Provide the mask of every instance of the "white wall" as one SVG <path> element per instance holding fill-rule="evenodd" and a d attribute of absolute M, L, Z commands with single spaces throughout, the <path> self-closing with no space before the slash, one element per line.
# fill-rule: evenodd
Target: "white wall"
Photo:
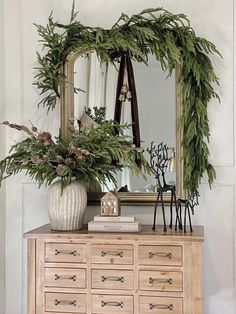
<path fill-rule="evenodd" d="M 5 314 L 5 183 L 0 190 L 0 254 L 1 258 L 0 259 L 0 303 L 1 305 L 0 310 L 0 314 Z M 0 70 L 1 68 L 0 75 L 0 121 L 3 121 L 5 118 L 5 110 L 4 87 L 4 49 L 0 49 Z M 4 38 L 4 11 L 3 2 L 0 2 L 0 42 L 3 48 Z M 5 156 L 5 131 L 3 127 L 0 127 L 0 160 Z"/>
<path fill-rule="evenodd" d="M 236 314 L 235 241 L 235 188 L 236 178 L 235 155 L 235 135 L 234 130 L 235 114 L 233 98 L 234 88 L 234 39 L 233 26 L 234 2 L 230 0 L 200 0 L 196 1 L 192 0 L 138 0 L 134 1 L 116 0 L 79 0 L 79 17 L 85 25 L 110 27 L 123 12 L 130 14 L 135 13 L 144 8 L 162 6 L 175 13 L 186 13 L 191 21 L 196 33 L 213 41 L 224 56 L 223 61 L 213 58 L 221 83 L 220 91 L 221 96 L 221 105 L 214 101 L 210 104 L 209 113 L 211 129 L 211 157 L 217 171 L 217 180 L 212 190 L 203 182 L 201 189 L 201 204 L 195 215 L 194 222 L 205 225 L 204 263 L 204 284 L 205 314 Z M 10 121 L 28 123 L 28 119 L 45 129 L 57 130 L 58 124 L 58 111 L 45 118 L 45 111 L 36 109 L 37 93 L 32 86 L 34 72 L 32 69 L 36 61 L 35 51 L 40 49 L 37 34 L 33 23 L 40 23 L 45 24 L 49 13 L 53 8 L 55 18 L 65 23 L 69 18 L 70 8 L 72 1 L 54 0 L 5 0 L 4 16 L 5 20 L 5 72 L 6 119 Z M 47 222 L 46 199 L 46 189 L 39 189 L 22 174 L 13 178 L 8 179 L 6 186 L 6 256 L 7 261 L 6 272 L 6 314 L 25 314 L 25 254 L 21 253 L 25 250 L 25 244 L 22 238 L 23 232 Z M 124 212 L 135 213 L 144 223 L 151 223 L 153 208 L 147 207 L 129 208 Z M 21 135 L 8 129 L 6 133 L 7 149 L 13 143 L 12 139 L 19 139 Z M 95 213 L 96 209 L 92 208 L 87 214 L 87 219 Z M 0 84 L 3 79 L 2 70 L 0 72 Z"/>

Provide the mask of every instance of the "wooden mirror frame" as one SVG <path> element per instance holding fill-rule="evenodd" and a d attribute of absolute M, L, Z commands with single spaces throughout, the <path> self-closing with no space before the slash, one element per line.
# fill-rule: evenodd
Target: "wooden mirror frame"
<path fill-rule="evenodd" d="M 76 60 L 80 57 L 92 51 L 91 47 L 84 47 L 71 52 L 67 55 L 66 60 L 63 65 L 62 71 L 67 83 L 62 87 L 61 94 L 61 134 L 62 138 L 69 139 L 70 137 L 69 127 L 70 121 L 74 119 L 74 65 Z M 176 110 L 176 192 L 177 198 L 185 198 L 185 191 L 183 185 L 184 169 L 183 165 L 182 150 L 183 150 L 181 145 L 183 132 L 181 128 L 177 128 L 177 120 L 178 122 L 182 112 L 181 99 L 181 91 L 177 87 L 177 82 L 180 71 L 180 65 L 176 65 L 175 70 L 175 82 L 176 90 L 175 88 Z M 142 205 L 147 204 L 152 205 L 156 202 L 157 192 L 119 192 L 122 204 L 127 205 Z M 97 205 L 100 201 L 101 196 L 105 193 L 90 192 L 88 195 L 88 205 Z M 165 192 L 164 199 L 165 202 L 170 202 L 170 194 Z"/>

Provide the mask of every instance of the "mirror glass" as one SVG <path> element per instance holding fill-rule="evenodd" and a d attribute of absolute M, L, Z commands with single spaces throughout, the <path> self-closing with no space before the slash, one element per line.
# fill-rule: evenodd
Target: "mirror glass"
<path fill-rule="evenodd" d="M 176 118 L 175 73 L 169 78 L 153 55 L 149 55 L 148 65 L 143 63 L 133 62 L 133 66 L 138 102 L 140 129 L 142 144 L 143 149 L 150 147 L 151 140 L 157 145 L 162 142 L 176 151 Z M 106 106 L 106 119 L 113 119 L 114 113 L 116 90 L 119 64 L 107 66 L 99 62 L 95 53 L 91 53 L 86 57 L 80 57 L 76 59 L 74 66 L 74 87 L 78 87 L 83 90 L 74 95 L 74 114 L 76 118 L 80 117 L 85 108 Z M 156 183 L 153 176 L 147 177 L 147 180 L 132 175 L 128 169 L 120 173 L 117 179 L 118 185 L 118 189 L 127 185 L 128 191 L 133 192 L 155 192 L 155 187 Z M 129 101 L 125 101 L 122 106 L 122 119 L 121 123 L 132 123 L 131 114 L 131 105 Z M 176 173 L 166 171 L 166 178 L 168 184 L 176 184 Z M 132 136 L 132 131 L 129 129 L 127 135 Z M 109 189 L 115 188 L 108 184 Z M 148 152 L 145 157 L 149 159 Z M 108 190 L 105 186 L 104 191 Z"/>

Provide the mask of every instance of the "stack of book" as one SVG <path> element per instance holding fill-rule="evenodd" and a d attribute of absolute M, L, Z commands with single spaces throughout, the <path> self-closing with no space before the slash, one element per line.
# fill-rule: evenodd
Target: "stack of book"
<path fill-rule="evenodd" d="M 135 217 L 129 216 L 95 216 L 93 220 L 88 223 L 88 231 L 101 232 L 139 232 L 141 229 L 141 222 L 137 221 Z"/>

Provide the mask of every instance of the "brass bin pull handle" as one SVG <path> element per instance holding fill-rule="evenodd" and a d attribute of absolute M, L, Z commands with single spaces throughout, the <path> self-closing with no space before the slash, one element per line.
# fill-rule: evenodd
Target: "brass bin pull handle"
<path fill-rule="evenodd" d="M 162 283 L 169 283 L 171 285 L 173 282 L 172 278 L 167 279 L 159 278 L 154 278 L 150 277 L 149 279 L 149 283 L 152 284 L 155 282 Z"/>
<path fill-rule="evenodd" d="M 173 304 L 166 305 L 158 304 L 154 304 L 150 303 L 149 305 L 149 309 L 157 308 L 158 309 L 169 310 L 173 310 Z"/>
<path fill-rule="evenodd" d="M 71 305 L 76 306 L 77 305 L 76 300 L 70 301 L 65 300 L 61 300 L 55 299 L 54 304 L 56 305 L 54 306 L 61 305 Z"/>
<path fill-rule="evenodd" d="M 149 252 L 149 258 L 158 257 L 168 257 L 170 259 L 173 257 L 171 252 L 166 253 L 156 252 Z"/>
<path fill-rule="evenodd" d="M 123 255 L 123 251 L 101 251 L 101 257 L 103 257 L 107 255 L 114 256 L 116 256 L 123 257 L 124 253 Z"/>
<path fill-rule="evenodd" d="M 109 306 L 119 307 L 123 308 L 124 305 L 123 302 L 114 302 L 110 301 L 110 302 L 101 301 L 101 305 L 102 307 Z"/>
<path fill-rule="evenodd" d="M 62 255 L 66 255 L 79 256 L 80 255 L 78 251 L 77 253 L 77 250 L 69 251 L 71 250 L 59 250 L 55 249 L 55 253 L 54 253 L 56 256 L 62 254 Z"/>
<path fill-rule="evenodd" d="M 55 274 L 54 277 L 55 280 L 69 280 L 76 281 L 77 279 L 76 275 L 68 276 L 70 275 L 61 275 Z"/>
<path fill-rule="evenodd" d="M 119 281 L 123 283 L 124 281 L 124 277 L 122 276 L 120 277 L 116 276 L 118 277 L 114 276 L 102 276 L 101 279 L 102 282 L 107 281 L 105 280 L 110 281 Z"/>

